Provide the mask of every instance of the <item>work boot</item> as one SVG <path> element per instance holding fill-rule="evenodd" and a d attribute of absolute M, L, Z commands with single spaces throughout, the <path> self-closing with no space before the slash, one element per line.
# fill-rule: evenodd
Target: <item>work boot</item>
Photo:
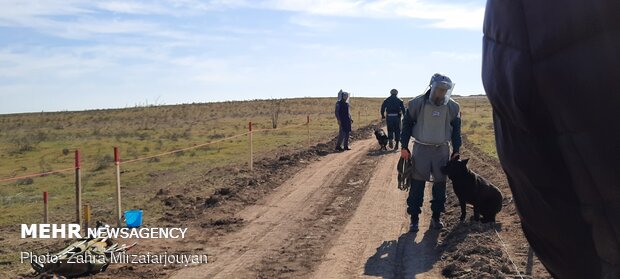
<path fill-rule="evenodd" d="M 390 139 L 388 145 L 391 150 L 393 147 L 393 141 L 394 140 Z"/>
<path fill-rule="evenodd" d="M 399 148 L 399 143 L 397 140 L 395 144 L 394 150 L 398 150 Z"/>
<path fill-rule="evenodd" d="M 412 218 L 411 221 L 410 228 L 410 232 L 418 232 L 419 230 L 419 225 L 418 227 L 419 222 L 418 218 Z"/>
<path fill-rule="evenodd" d="M 444 225 L 440 220 L 439 218 L 432 218 L 431 221 L 429 228 L 432 229 L 436 229 L 438 230 L 444 227 Z"/>
<path fill-rule="evenodd" d="M 342 147 L 338 146 L 335 148 L 335 151 L 344 151 L 344 149 Z"/>

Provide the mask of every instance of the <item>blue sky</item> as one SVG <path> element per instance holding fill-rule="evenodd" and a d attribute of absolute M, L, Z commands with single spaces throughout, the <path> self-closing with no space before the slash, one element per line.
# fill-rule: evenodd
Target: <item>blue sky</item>
<path fill-rule="evenodd" d="M 131 1 L 59 0 L 33 1 L 23 0 L 1 0 L 0 8 L 0 114 L 5 113 L 113 108 L 149 104 L 164 104 L 274 98 L 335 96 L 341 87 L 355 96 L 387 96 L 391 88 L 397 88 L 402 96 L 413 96 L 421 93 L 433 73 L 440 72 L 449 75 L 456 84 L 454 95 L 483 94 L 480 72 L 484 1 L 370 0 L 222 0 L 200 1 L 189 0 Z"/>

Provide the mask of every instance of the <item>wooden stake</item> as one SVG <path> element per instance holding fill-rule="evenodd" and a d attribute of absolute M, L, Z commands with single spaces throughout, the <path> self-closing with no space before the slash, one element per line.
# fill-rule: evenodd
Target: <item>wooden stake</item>
<path fill-rule="evenodd" d="M 44 210 L 44 218 L 43 223 L 45 224 L 49 224 L 48 213 L 48 192 L 43 192 Z"/>
<path fill-rule="evenodd" d="M 75 188 L 76 194 L 76 224 L 81 224 L 81 216 L 82 218 L 81 211 L 82 204 L 81 193 L 81 177 L 80 156 L 80 151 L 76 149 L 75 154 L 75 180 L 76 190 Z"/>
<path fill-rule="evenodd" d="M 83 206 L 84 214 L 84 221 L 83 228 L 85 233 L 87 233 L 87 228 L 91 227 L 90 226 L 91 216 L 91 209 L 90 205 L 86 204 Z"/>
<path fill-rule="evenodd" d="M 250 149 L 249 156 L 249 166 L 251 172 L 253 169 L 253 139 L 252 134 L 253 136 L 252 129 L 252 122 L 249 122 L 248 126 L 249 130 L 249 151 Z"/>
<path fill-rule="evenodd" d="M 114 147 L 114 158 L 116 170 L 116 204 L 117 222 L 117 226 L 119 229 L 122 225 L 121 198 L 121 192 L 120 171 L 120 158 L 119 154 L 118 147 Z"/>
<path fill-rule="evenodd" d="M 307 130 L 307 144 L 309 148 L 311 144 L 310 141 L 310 128 L 309 130 L 310 117 L 311 116 L 307 115 L 307 124 L 306 122 Z"/>

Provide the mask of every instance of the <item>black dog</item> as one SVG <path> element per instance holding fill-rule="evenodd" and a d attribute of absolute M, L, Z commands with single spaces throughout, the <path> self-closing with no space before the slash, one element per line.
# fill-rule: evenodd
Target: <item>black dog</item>
<path fill-rule="evenodd" d="M 377 128 L 374 133 L 378 142 L 381 147 L 381 150 L 387 150 L 388 138 L 384 131 L 381 129 Z"/>
<path fill-rule="evenodd" d="M 466 212 L 466 203 L 474 205 L 474 214 L 472 219 L 476 221 L 480 220 L 484 223 L 491 222 L 495 222 L 495 217 L 502 207 L 502 195 L 499 189 L 488 181 L 483 178 L 479 175 L 467 168 L 467 163 L 470 159 L 460 160 L 457 155 L 457 158 L 449 161 L 447 165 L 440 170 L 449 177 L 452 181 L 454 191 L 459 201 L 461 209 L 461 221 L 465 220 Z M 479 218 L 482 214 L 482 219 Z"/>

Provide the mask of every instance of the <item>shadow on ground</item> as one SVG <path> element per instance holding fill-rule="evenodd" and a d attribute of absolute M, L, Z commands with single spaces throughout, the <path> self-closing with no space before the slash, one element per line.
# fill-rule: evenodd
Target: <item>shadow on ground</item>
<path fill-rule="evenodd" d="M 394 154 L 399 152 L 399 150 L 394 150 L 390 149 L 386 150 L 380 150 L 378 146 L 376 149 L 374 149 L 370 150 L 367 154 L 367 156 L 382 156 L 387 155 Z"/>
<path fill-rule="evenodd" d="M 434 230 L 427 230 L 424 234 L 423 238 L 418 242 L 415 241 L 417 234 L 409 232 L 403 234 L 396 240 L 384 241 L 378 246 L 375 254 L 368 258 L 364 268 L 364 275 L 375 276 L 386 278 L 415 278 L 416 275 L 430 271 L 441 258 L 445 248 L 445 246 L 438 245 L 438 240 L 440 235 L 440 231 Z M 450 238 L 454 242 L 462 241 L 467 237 L 467 233 L 463 233 L 463 230 L 456 230 L 459 233 L 454 235 L 455 230 L 450 230 L 443 238 Z"/>

